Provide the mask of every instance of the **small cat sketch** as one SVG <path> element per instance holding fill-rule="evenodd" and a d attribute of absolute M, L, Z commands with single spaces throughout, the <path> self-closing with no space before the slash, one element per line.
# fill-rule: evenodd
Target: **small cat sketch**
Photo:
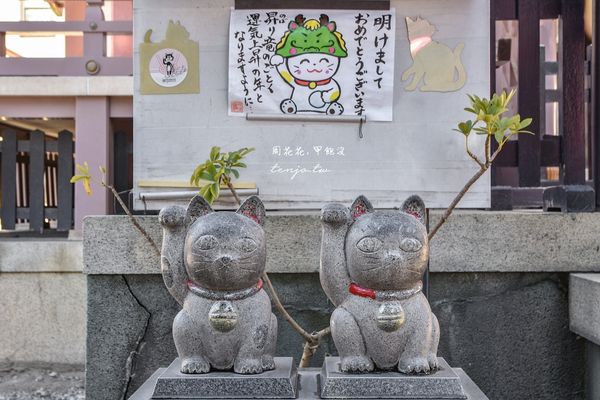
<path fill-rule="evenodd" d="M 173 74 L 174 70 L 174 63 L 173 65 L 174 58 L 173 53 L 165 53 L 164 57 L 162 61 L 163 63 L 166 67 L 166 74 L 167 76 L 171 76 Z"/>
<path fill-rule="evenodd" d="M 432 36 L 437 29 L 428 21 L 420 17 L 414 20 L 406 16 L 406 21 L 413 65 L 402 74 L 402 81 L 407 81 L 412 75 L 412 79 L 405 91 L 415 91 L 421 82 L 420 91 L 427 92 L 448 92 L 457 91 L 465 85 L 467 77 L 465 68 L 461 60 L 461 55 L 465 43 L 459 43 L 453 50 L 444 44 L 432 40 Z"/>

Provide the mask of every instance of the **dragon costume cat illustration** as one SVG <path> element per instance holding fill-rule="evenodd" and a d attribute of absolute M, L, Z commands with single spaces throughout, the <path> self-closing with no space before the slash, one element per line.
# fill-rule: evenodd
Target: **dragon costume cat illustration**
<path fill-rule="evenodd" d="M 341 58 L 347 57 L 347 51 L 344 39 L 336 29 L 336 22 L 330 21 L 327 15 L 321 14 L 319 20 L 313 19 L 306 20 L 303 15 L 297 15 L 294 20 L 289 23 L 288 29 L 277 45 L 277 49 L 270 62 L 275 67 L 282 78 L 292 89 L 290 97 L 281 101 L 280 108 L 284 114 L 290 114 L 311 112 L 322 113 L 329 115 L 341 115 L 345 109 L 338 101 L 341 92 L 339 83 L 333 78 L 338 70 Z"/>
<path fill-rule="evenodd" d="M 402 74 L 401 81 L 406 81 L 412 77 L 411 81 L 405 89 L 407 91 L 415 91 L 421 82 L 420 91 L 427 92 L 448 92 L 457 91 L 465 85 L 467 77 L 465 69 L 461 59 L 461 55 L 464 48 L 464 43 L 458 44 L 453 50 L 444 44 L 432 40 L 432 36 L 436 31 L 435 27 L 426 20 L 420 17 L 414 20 L 406 16 L 411 55 L 413 59 L 413 65 Z"/>

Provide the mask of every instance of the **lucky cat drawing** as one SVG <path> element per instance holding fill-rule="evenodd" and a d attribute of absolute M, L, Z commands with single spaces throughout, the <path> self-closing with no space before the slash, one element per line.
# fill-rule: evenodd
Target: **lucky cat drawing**
<path fill-rule="evenodd" d="M 329 115 L 339 115 L 343 113 L 343 107 L 338 101 L 341 92 L 339 84 L 333 77 L 337 73 L 341 58 L 348 57 L 344 39 L 340 33 L 336 31 L 336 25 L 334 21 L 330 21 L 327 15 L 321 14 L 319 20 L 312 19 L 306 20 L 303 15 L 296 16 L 294 20 L 289 23 L 288 29 L 278 44 L 276 52 L 271 58 L 271 64 L 275 66 L 282 79 L 292 88 L 291 96 L 281 102 L 280 108 L 283 113 L 288 114 L 307 112 L 325 113 Z"/>
<path fill-rule="evenodd" d="M 159 219 L 164 231 L 161 255 L 161 267 L 165 284 L 170 293 L 183 307 L 173 321 L 173 334 L 183 373 L 207 373 L 210 369 L 225 370 L 232 368 L 236 373 L 253 374 L 274 369 L 274 356 L 277 332 L 277 321 L 271 310 L 270 299 L 263 289 L 260 277 L 265 268 L 266 254 L 265 234 L 262 227 L 265 217 L 265 212 L 262 202 L 255 196 L 248 198 L 236 212 L 214 212 L 202 196 L 195 196 L 186 209 L 180 206 L 167 207 L 160 212 Z"/>
<path fill-rule="evenodd" d="M 413 65 L 402 74 L 402 81 L 406 81 L 412 76 L 412 80 L 405 90 L 410 91 L 416 90 L 419 84 L 423 82 L 420 91 L 426 92 L 430 91 L 443 92 L 449 92 L 458 90 L 466 84 L 466 72 L 461 60 L 461 55 L 464 48 L 464 43 L 460 43 L 452 50 L 447 46 L 431 39 L 436 30 L 428 21 L 419 17 L 415 21 L 406 16 L 411 55 L 413 59 Z"/>
<path fill-rule="evenodd" d="M 173 53 L 166 53 L 163 58 L 162 62 L 166 67 L 166 75 L 170 77 L 173 73 L 174 69 L 174 63 L 173 65 L 174 58 Z"/>
<path fill-rule="evenodd" d="M 367 372 L 376 369 L 388 370 L 396 368 L 403 373 L 427 373 L 435 371 L 438 365 L 436 356 L 439 339 L 439 325 L 422 291 L 422 277 L 428 263 L 428 245 L 427 232 L 424 223 L 425 208 L 422 200 L 415 195 L 405 201 L 400 211 L 374 211 L 368 200 L 360 195 L 349 208 L 341 204 L 333 203 L 325 205 L 322 211 L 322 223 L 323 229 L 320 274 L 321 284 L 328 297 L 337 307 L 331 317 L 332 336 L 341 359 L 340 369 L 344 372 Z"/>

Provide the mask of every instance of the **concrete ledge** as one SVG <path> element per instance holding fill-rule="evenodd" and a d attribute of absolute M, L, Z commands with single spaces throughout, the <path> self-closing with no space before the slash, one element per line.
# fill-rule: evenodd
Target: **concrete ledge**
<path fill-rule="evenodd" d="M 460 210 L 454 213 L 432 241 L 431 247 L 430 270 L 434 272 L 600 272 L 600 247 L 596 232 L 600 231 L 600 213 L 564 214 L 520 211 L 502 212 Z M 125 216 L 102 216 L 98 217 L 87 217 L 84 222 L 84 272 L 88 274 L 148 274 L 159 273 L 159 260 Z M 318 271 L 321 234 L 321 229 L 318 214 L 288 214 L 270 212 L 266 224 L 268 250 L 267 271 L 281 273 L 301 273 Z M 144 216 L 139 219 L 159 245 L 162 235 L 156 216 Z M 431 226 L 439 219 L 441 211 L 431 211 Z"/>
<path fill-rule="evenodd" d="M 10 239 L 2 239 L 0 242 L 0 273 L 11 272 L 81 272 L 83 267 L 82 246 L 82 240 L 66 240 Z"/>
<path fill-rule="evenodd" d="M 600 243 L 597 236 L 600 231 L 600 213 L 567 213 L 532 211 L 497 212 L 487 211 L 460 211 L 451 216 L 432 241 L 430 263 L 431 271 L 442 272 L 600 272 Z M 439 219 L 440 211 L 431 214 L 431 227 Z"/>
<path fill-rule="evenodd" d="M 574 332 L 583 337 L 596 344 L 600 344 L 600 274 L 589 274 L 571 274 L 569 285 L 569 313 L 570 329 Z"/>

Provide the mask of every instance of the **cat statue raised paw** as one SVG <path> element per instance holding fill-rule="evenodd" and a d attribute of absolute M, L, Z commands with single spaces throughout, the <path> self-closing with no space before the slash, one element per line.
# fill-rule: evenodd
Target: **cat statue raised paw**
<path fill-rule="evenodd" d="M 439 338 L 439 325 L 422 290 L 422 276 L 426 269 L 429 255 L 424 202 L 417 196 L 413 196 L 405 201 L 400 211 L 374 211 L 369 201 L 361 195 L 355 200 L 350 209 L 342 204 L 332 203 L 325 205 L 322 211 L 322 224 L 323 230 L 321 254 L 320 278 L 324 291 L 336 307 L 331 319 L 332 336 L 340 356 L 342 371 L 356 373 L 395 369 L 405 374 L 435 372 L 438 366 L 437 353 Z"/>
<path fill-rule="evenodd" d="M 184 307 L 174 319 L 173 328 L 174 342 L 181 361 L 181 372 L 186 374 L 207 373 L 210 369 L 227 370 L 233 368 L 234 372 L 242 374 L 255 374 L 275 368 L 274 360 L 277 332 L 277 319 L 271 311 L 270 299 L 263 289 L 260 277 L 265 268 L 266 256 L 265 232 L 262 227 L 265 219 L 264 205 L 256 195 L 247 199 L 236 212 L 214 212 L 204 198 L 196 195 L 186 209 L 180 206 L 170 206 L 161 210 L 159 217 L 164 232 L 161 253 L 161 266 L 164 282 L 171 295 Z"/>

